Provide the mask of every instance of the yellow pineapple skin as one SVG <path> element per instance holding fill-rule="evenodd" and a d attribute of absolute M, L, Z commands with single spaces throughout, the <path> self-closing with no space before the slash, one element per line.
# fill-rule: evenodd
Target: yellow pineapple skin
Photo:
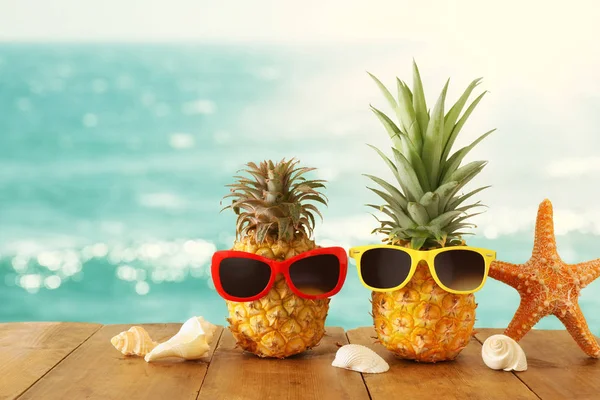
<path fill-rule="evenodd" d="M 437 285 L 430 273 L 426 263 L 421 262 L 410 282 L 402 289 L 390 292 L 372 292 L 372 313 L 379 342 L 400 358 L 433 363 L 443 361 L 454 360 L 468 343 L 472 335 L 475 321 L 475 310 L 477 305 L 473 294 L 465 295 L 458 295 L 446 292 Z"/>
<path fill-rule="evenodd" d="M 275 284 L 266 296 L 253 302 L 239 302 L 227 301 L 229 328 L 240 348 L 261 357 L 285 358 L 305 351 L 317 345 L 325 334 L 325 322 L 329 307 L 329 299 L 315 300 L 304 299 L 295 295 L 288 286 L 283 275 L 278 275 Z M 278 260 L 285 260 L 317 247 L 313 241 L 303 237 L 295 238 L 291 243 L 268 236 L 260 245 L 255 240 L 254 235 L 251 233 L 235 243 L 232 250 L 248 252 Z"/>

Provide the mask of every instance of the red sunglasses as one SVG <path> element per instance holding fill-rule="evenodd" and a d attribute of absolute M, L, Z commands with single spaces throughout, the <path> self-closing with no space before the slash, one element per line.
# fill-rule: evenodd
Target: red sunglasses
<path fill-rule="evenodd" d="M 298 255 L 284 261 L 278 261 L 250 253 L 238 251 L 216 251 L 212 258 L 211 273 L 216 290 L 224 299 L 239 302 L 247 302 L 259 299 L 266 295 L 273 286 L 275 282 L 277 274 L 283 274 L 291 290 L 298 296 L 308 299 L 320 299 L 329 297 L 339 292 L 343 285 L 347 271 L 347 257 L 346 252 L 341 246 L 315 249 Z"/>

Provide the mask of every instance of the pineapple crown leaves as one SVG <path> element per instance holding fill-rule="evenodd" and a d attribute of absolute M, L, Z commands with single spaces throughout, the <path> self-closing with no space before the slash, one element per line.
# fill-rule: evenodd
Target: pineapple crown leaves
<path fill-rule="evenodd" d="M 417 65 L 413 60 L 413 84 L 412 91 L 404 81 L 397 79 L 397 99 L 379 79 L 369 73 L 396 115 L 397 123 L 377 108 L 371 105 L 371 110 L 382 124 L 392 142 L 392 159 L 375 147 L 371 146 L 391 170 L 396 182 L 392 184 L 372 175 L 364 175 L 377 184 L 379 188 L 368 187 L 386 203 L 382 206 L 367 205 L 384 213 L 389 219 L 377 220 L 381 225 L 373 231 L 385 234 L 389 243 L 409 244 L 414 248 L 443 246 L 462 242 L 461 235 L 470 233 L 458 230 L 474 226 L 463 221 L 478 214 L 465 214 L 470 209 L 484 206 L 478 202 L 462 207 L 458 207 L 468 199 L 490 186 L 481 187 L 461 196 L 458 192 L 485 167 L 487 161 L 475 161 L 461 165 L 468 153 L 495 130 L 491 130 L 483 134 L 472 143 L 451 154 L 456 139 L 469 117 L 487 92 L 481 93 L 467 106 L 473 92 L 481 82 L 481 78 L 473 80 L 452 107 L 446 113 L 445 106 L 449 80 L 445 84 L 432 110 L 427 108 L 422 81 Z"/>
<path fill-rule="evenodd" d="M 319 191 L 325 188 L 326 181 L 318 179 L 307 179 L 304 175 L 316 169 L 305 167 L 300 167 L 298 160 L 293 158 L 287 161 L 283 158 L 280 162 L 264 161 L 258 165 L 252 162 L 245 164 L 247 168 L 239 171 L 247 174 L 235 176 L 236 182 L 228 185 L 230 192 L 223 199 L 231 198 L 231 204 L 221 210 L 232 209 L 237 216 L 236 231 L 236 236 L 245 235 L 253 231 L 258 243 L 262 243 L 268 236 L 273 236 L 286 241 L 290 241 L 298 235 L 308 237 L 312 235 L 315 225 L 315 214 L 322 219 L 322 215 L 314 203 L 327 204 L 327 197 Z"/>

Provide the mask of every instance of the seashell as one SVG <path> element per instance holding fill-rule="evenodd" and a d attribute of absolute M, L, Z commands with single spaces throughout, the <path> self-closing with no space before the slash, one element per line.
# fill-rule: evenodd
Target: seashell
<path fill-rule="evenodd" d="M 389 370 L 389 366 L 385 360 L 369 348 L 361 345 L 349 344 L 341 347 L 337 352 L 334 361 L 332 362 L 332 366 L 360 372 L 367 373 L 382 373 Z"/>
<path fill-rule="evenodd" d="M 194 317 L 187 320 L 182 326 L 177 334 L 165 342 L 158 345 L 149 353 L 145 357 L 146 362 L 151 362 L 167 358 L 181 358 L 187 360 L 194 360 L 202 358 L 210 349 L 209 344 L 213 340 L 217 327 L 209 322 L 205 321 L 203 317 Z"/>
<path fill-rule="evenodd" d="M 499 335 L 493 335 L 486 339 L 482 348 L 482 357 L 485 364 L 490 368 L 496 370 L 502 369 L 505 371 L 525 371 L 527 368 L 527 364 L 526 355 L 518 343 L 508 336 L 497 334 Z"/>
<path fill-rule="evenodd" d="M 193 317 L 197 319 L 205 333 L 207 342 L 209 344 L 211 344 L 214 337 L 214 335 L 217 330 L 217 326 L 207 321 L 201 316 L 197 317 Z"/>
<path fill-rule="evenodd" d="M 111 341 L 112 345 L 123 354 L 129 356 L 133 355 L 144 356 L 156 347 L 158 343 L 153 341 L 146 330 L 139 326 L 133 326 L 128 330 L 120 333 L 112 338 Z"/>

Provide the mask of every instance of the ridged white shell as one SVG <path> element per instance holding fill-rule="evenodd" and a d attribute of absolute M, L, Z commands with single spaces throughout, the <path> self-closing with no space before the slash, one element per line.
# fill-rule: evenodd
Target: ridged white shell
<path fill-rule="evenodd" d="M 157 343 L 153 341 L 145 329 L 138 326 L 133 326 L 127 331 L 122 332 L 112 338 L 111 341 L 112 345 L 123 354 L 129 356 L 131 355 L 144 356 L 156 347 Z"/>
<path fill-rule="evenodd" d="M 502 335 L 492 335 L 484 341 L 482 349 L 482 357 L 485 364 L 490 368 L 496 370 L 513 371 L 525 371 L 527 368 L 527 364 L 526 355 L 518 343 L 508 336 Z"/>
<path fill-rule="evenodd" d="M 341 347 L 337 352 L 334 360 L 332 366 L 360 372 L 367 373 L 382 373 L 389 370 L 389 366 L 383 358 L 382 358 L 372 350 L 362 345 L 350 344 Z"/>
<path fill-rule="evenodd" d="M 182 326 L 177 334 L 165 342 L 158 345 L 149 353 L 145 357 L 146 362 L 151 362 L 167 358 L 181 358 L 187 360 L 194 360 L 202 358 L 210 349 L 209 345 L 212 341 L 217 327 L 209 322 L 205 321 L 203 317 L 193 317 L 186 321 Z"/>

